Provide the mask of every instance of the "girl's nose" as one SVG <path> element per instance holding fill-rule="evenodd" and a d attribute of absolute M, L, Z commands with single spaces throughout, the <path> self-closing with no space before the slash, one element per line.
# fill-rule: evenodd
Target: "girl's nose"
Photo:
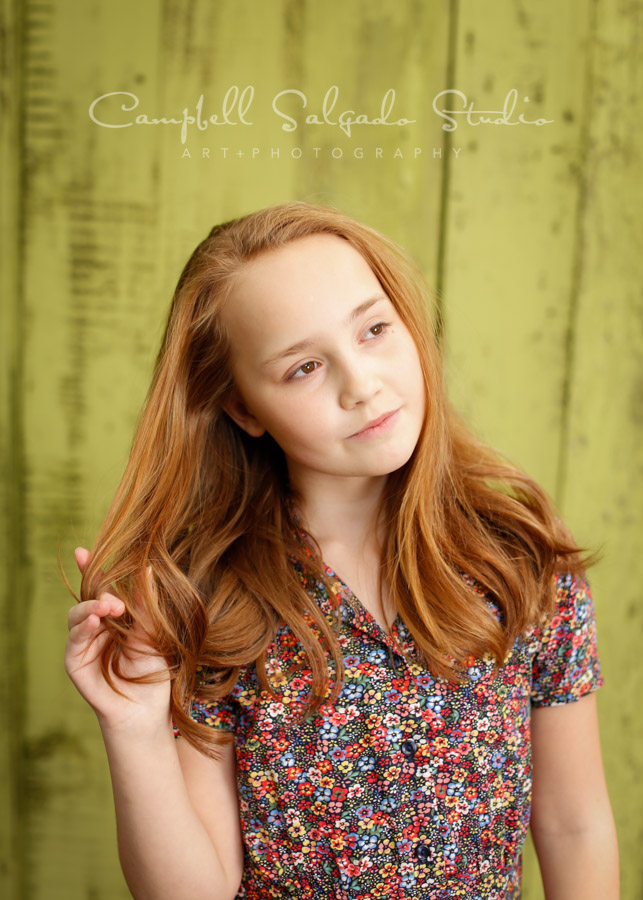
<path fill-rule="evenodd" d="M 362 358 L 359 362 L 354 362 L 346 365 L 342 368 L 339 401 L 342 408 L 349 409 L 360 403 L 367 403 L 381 389 L 381 381 L 373 366 Z"/>

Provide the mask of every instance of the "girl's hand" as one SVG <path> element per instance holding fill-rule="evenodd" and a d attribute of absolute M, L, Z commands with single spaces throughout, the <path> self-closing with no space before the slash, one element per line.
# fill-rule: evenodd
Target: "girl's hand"
<path fill-rule="evenodd" d="M 141 651 L 150 646 L 145 640 L 145 631 L 137 621 L 129 633 L 121 663 L 123 674 L 138 675 L 151 672 L 165 672 L 167 677 L 161 683 L 145 684 L 134 684 L 119 678 L 111 671 L 112 678 L 119 690 L 128 695 L 129 699 L 121 696 L 112 689 L 103 676 L 100 666 L 100 652 L 108 636 L 108 631 L 103 621 L 106 616 L 119 617 L 125 610 L 124 603 L 116 595 L 105 592 L 96 599 L 78 603 L 69 610 L 68 619 L 69 634 L 65 651 L 65 666 L 67 673 L 80 693 L 96 712 L 102 729 L 130 732 L 140 737 L 154 735 L 161 729 L 169 727 L 170 717 L 170 680 L 168 667 L 162 656 L 152 657 Z M 90 553 L 80 546 L 75 552 L 76 561 L 82 574 L 89 561 Z M 138 610 L 148 631 L 152 632 L 150 621 L 135 593 Z M 151 566 L 144 573 L 153 588 Z"/>

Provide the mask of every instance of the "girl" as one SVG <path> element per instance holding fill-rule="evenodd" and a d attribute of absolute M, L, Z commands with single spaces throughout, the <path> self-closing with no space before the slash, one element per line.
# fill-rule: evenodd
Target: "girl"
<path fill-rule="evenodd" d="M 473 437 L 447 401 L 436 335 L 437 314 L 420 272 L 398 245 L 334 209 L 295 201 L 216 226 L 191 256 L 179 280 L 161 349 L 124 476 L 91 554 L 78 547 L 82 601 L 70 610 L 65 669 L 96 712 L 106 746 L 114 791 L 120 861 L 131 892 L 137 898 L 317 898 L 415 898 L 520 898 L 521 850 L 530 823 L 548 900 L 609 900 L 618 896 L 618 862 L 614 825 L 603 774 L 594 693 L 602 684 L 592 597 L 584 572 L 597 556 L 583 557 L 543 488 Z"/>

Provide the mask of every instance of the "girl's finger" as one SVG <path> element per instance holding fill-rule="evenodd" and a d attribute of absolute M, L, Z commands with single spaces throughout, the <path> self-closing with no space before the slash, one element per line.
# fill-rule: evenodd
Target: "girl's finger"
<path fill-rule="evenodd" d="M 91 663 L 97 658 L 109 635 L 106 629 L 97 627 L 92 630 L 87 630 L 83 633 L 82 626 L 78 626 L 70 633 L 67 643 L 65 657 L 67 671 L 71 672 L 83 665 Z"/>
<path fill-rule="evenodd" d="M 70 629 L 89 617 L 91 615 L 96 615 L 99 619 L 108 615 L 117 616 L 123 613 L 125 608 L 123 602 L 118 598 L 108 593 L 105 593 L 95 600 L 89 600 L 78 604 L 70 609 L 68 615 L 68 627 Z"/>
<path fill-rule="evenodd" d="M 88 550 L 82 547 L 77 547 L 74 552 L 75 557 L 78 567 L 83 574 L 86 567 L 90 557 L 90 554 Z"/>
<path fill-rule="evenodd" d="M 91 639 L 92 635 L 99 633 L 101 629 L 104 630 L 104 626 L 101 618 L 93 612 L 84 619 L 72 627 L 69 632 L 68 643 L 70 647 L 78 648 L 79 644 L 82 648 Z"/>
<path fill-rule="evenodd" d="M 77 547 L 74 551 L 75 558 L 79 569 L 83 577 L 90 559 L 91 553 L 85 548 L 81 547 Z"/>

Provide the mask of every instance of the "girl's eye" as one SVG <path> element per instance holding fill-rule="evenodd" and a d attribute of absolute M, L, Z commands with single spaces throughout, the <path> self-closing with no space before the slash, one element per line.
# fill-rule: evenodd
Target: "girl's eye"
<path fill-rule="evenodd" d="M 315 369 L 318 363 L 314 361 L 310 361 L 303 364 L 297 369 L 289 375 L 287 380 L 295 380 L 303 377 L 312 373 Z M 298 375 L 301 371 L 302 375 Z"/>
<path fill-rule="evenodd" d="M 389 328 L 391 323 L 385 322 L 380 322 L 368 328 L 368 331 L 376 337 L 381 335 Z"/>

